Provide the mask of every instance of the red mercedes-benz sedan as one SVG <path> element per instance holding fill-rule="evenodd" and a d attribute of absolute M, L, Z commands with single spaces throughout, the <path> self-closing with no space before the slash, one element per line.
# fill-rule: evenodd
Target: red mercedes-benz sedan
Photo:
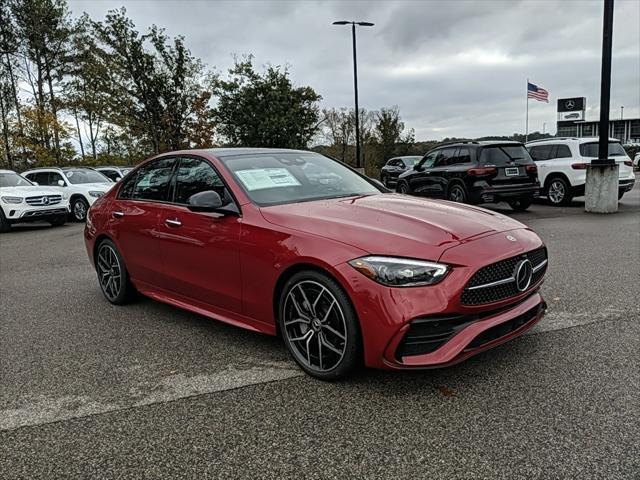
<path fill-rule="evenodd" d="M 501 214 L 470 206 L 391 193 L 338 161 L 311 152 L 269 149 L 213 149 L 182 151 L 160 155 L 141 164 L 91 207 L 85 231 L 86 247 L 105 297 L 114 304 L 124 304 L 135 291 L 160 301 L 251 330 L 281 336 L 296 362 L 309 374 L 327 380 L 343 377 L 363 362 L 372 368 L 411 369 L 447 366 L 522 334 L 543 316 L 546 306 L 539 292 L 547 266 L 547 251 L 541 239 L 527 227 Z"/>

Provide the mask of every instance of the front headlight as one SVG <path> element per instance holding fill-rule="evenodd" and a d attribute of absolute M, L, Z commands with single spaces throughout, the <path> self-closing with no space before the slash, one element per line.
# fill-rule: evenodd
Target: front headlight
<path fill-rule="evenodd" d="M 22 203 L 23 199 L 22 197 L 2 196 L 1 198 L 4 203 L 11 204 L 18 204 Z"/>
<path fill-rule="evenodd" d="M 371 256 L 351 260 L 349 264 L 361 273 L 377 282 L 387 286 L 400 287 L 409 287 L 431 285 L 438 283 L 445 277 L 449 270 L 448 265 L 426 261 L 392 257 Z"/>
<path fill-rule="evenodd" d="M 89 195 L 93 197 L 97 198 L 103 195 L 104 193 L 105 192 L 97 191 L 89 191 Z"/>

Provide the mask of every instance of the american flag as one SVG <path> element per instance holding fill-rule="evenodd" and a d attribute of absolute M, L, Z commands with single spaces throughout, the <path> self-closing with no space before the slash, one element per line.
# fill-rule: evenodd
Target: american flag
<path fill-rule="evenodd" d="M 532 98 L 539 101 L 549 103 L 548 92 L 544 89 L 534 84 L 528 82 L 527 98 Z"/>

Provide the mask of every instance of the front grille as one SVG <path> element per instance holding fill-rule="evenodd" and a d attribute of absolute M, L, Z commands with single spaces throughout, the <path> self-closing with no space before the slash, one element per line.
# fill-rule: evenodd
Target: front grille
<path fill-rule="evenodd" d="M 24 200 L 28 205 L 35 206 L 45 206 L 59 204 L 62 200 L 62 195 L 45 195 L 43 196 L 36 196 L 28 197 Z"/>
<path fill-rule="evenodd" d="M 525 258 L 531 262 L 533 269 L 530 285 L 526 291 L 539 283 L 546 271 L 547 252 L 545 246 L 535 250 L 489 265 L 478 270 L 467 284 L 462 294 L 461 303 L 465 305 L 476 305 L 490 303 L 506 299 L 524 293 L 517 289 L 514 272 L 518 263 Z"/>
<path fill-rule="evenodd" d="M 542 303 L 524 313 L 508 321 L 495 326 L 484 331 L 473 340 L 465 349 L 465 351 L 473 349 L 505 336 L 517 330 L 535 318 L 539 313 L 541 309 L 545 308 Z"/>
<path fill-rule="evenodd" d="M 477 320 L 477 316 L 452 315 L 450 316 L 420 318 L 412 321 L 408 330 L 401 342 L 396 351 L 396 358 L 399 360 L 405 356 L 425 354 L 433 352 L 445 343 L 452 337 L 470 323 Z"/>

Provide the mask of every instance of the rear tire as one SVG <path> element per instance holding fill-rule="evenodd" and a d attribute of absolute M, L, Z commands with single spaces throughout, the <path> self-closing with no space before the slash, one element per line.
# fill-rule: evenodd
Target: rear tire
<path fill-rule="evenodd" d="M 279 326 L 285 345 L 296 362 L 306 373 L 321 380 L 330 381 L 345 378 L 362 364 L 362 348 L 360 328 L 356 314 L 347 295 L 337 282 L 325 274 L 315 271 L 309 270 L 296 273 L 285 283 L 278 305 L 278 318 Z"/>
<path fill-rule="evenodd" d="M 511 208 L 515 211 L 525 211 L 529 208 L 533 201 L 533 198 L 529 197 L 525 197 L 521 198 L 518 198 L 514 200 L 512 200 L 508 202 Z"/>
<path fill-rule="evenodd" d="M 572 199 L 571 188 L 567 181 L 563 178 L 557 176 L 550 179 L 545 190 L 546 197 L 552 205 L 557 206 L 566 205 L 570 203 Z"/>
<path fill-rule="evenodd" d="M 11 227 L 10 223 L 7 221 L 1 208 L 0 209 L 0 233 L 5 233 L 9 231 L 10 231 Z"/>
<path fill-rule="evenodd" d="M 468 195 L 465 187 L 459 183 L 455 183 L 449 187 L 447 194 L 447 199 L 454 202 L 459 203 L 467 203 Z"/>
<path fill-rule="evenodd" d="M 100 286 L 104 296 L 111 303 L 117 305 L 122 305 L 128 302 L 135 295 L 135 288 L 131 282 L 123 259 L 115 244 L 110 240 L 106 239 L 101 241 L 96 250 L 95 262 L 95 266 Z"/>

